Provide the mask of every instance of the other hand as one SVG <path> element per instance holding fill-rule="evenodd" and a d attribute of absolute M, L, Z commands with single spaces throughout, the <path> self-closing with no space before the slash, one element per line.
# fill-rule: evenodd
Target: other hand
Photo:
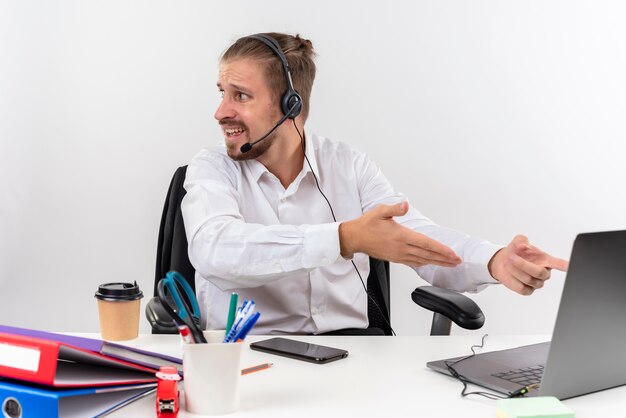
<path fill-rule="evenodd" d="M 433 264 L 448 267 L 454 267 L 461 263 L 461 259 L 447 246 L 422 234 L 418 233 L 395 222 L 392 217 L 405 215 L 408 210 L 408 202 L 404 202 L 394 205 L 381 205 L 351 221 L 340 223 L 339 231 L 341 255 L 346 258 L 351 258 L 355 252 L 361 252 L 376 258 L 405 264 L 412 267 L 418 267 L 429 264 Z"/>
<path fill-rule="evenodd" d="M 528 238 L 523 235 L 517 235 L 506 247 L 498 251 L 492 258 L 489 263 L 489 271 L 494 278 L 502 283 L 508 288 L 522 295 L 530 295 L 537 289 L 543 287 L 546 280 L 550 278 L 552 268 L 562 271 L 566 271 L 568 267 L 568 261 L 554 257 L 529 243 Z"/>

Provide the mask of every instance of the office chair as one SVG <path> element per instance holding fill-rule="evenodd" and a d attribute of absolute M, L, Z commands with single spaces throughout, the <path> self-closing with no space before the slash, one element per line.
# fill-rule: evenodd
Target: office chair
<path fill-rule="evenodd" d="M 188 245 L 180 206 L 186 192 L 183 186 L 186 174 L 187 166 L 181 166 L 175 172 L 168 190 L 162 214 L 158 239 L 154 289 L 154 297 L 158 281 L 165 276 L 167 272 L 173 270 L 179 272 L 188 282 L 195 292 L 195 270 L 188 259 Z M 412 299 L 419 305 L 434 312 L 430 335 L 449 335 L 452 321 L 465 329 L 477 329 L 483 326 L 484 316 L 480 308 L 471 299 L 457 292 L 431 286 L 420 286 L 412 292 Z M 367 279 L 367 291 L 371 298 L 368 301 L 368 312 L 369 326 L 367 330 L 349 330 L 348 334 L 354 335 L 359 333 L 392 335 L 390 324 L 390 273 L 389 262 L 370 257 L 370 273 Z M 146 315 L 152 326 L 152 334 L 178 333 L 177 329 L 157 299 L 153 297 L 146 307 Z M 372 299 L 377 303 L 378 307 L 373 304 Z M 333 334 L 342 334 L 341 330 Z"/>

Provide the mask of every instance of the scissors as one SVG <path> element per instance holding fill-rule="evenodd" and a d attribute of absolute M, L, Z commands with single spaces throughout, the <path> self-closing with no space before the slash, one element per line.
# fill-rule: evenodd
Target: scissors
<path fill-rule="evenodd" d="M 207 342 L 202 332 L 200 321 L 200 312 L 197 300 L 194 295 L 193 291 L 181 274 L 175 271 L 171 271 L 166 274 L 166 277 L 160 280 L 157 286 L 157 295 L 163 307 L 172 318 L 178 327 L 186 325 L 191 333 L 196 343 L 205 343 Z"/>

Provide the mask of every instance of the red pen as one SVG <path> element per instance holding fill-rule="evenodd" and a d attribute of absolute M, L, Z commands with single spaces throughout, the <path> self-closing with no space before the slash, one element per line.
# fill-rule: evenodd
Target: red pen
<path fill-rule="evenodd" d="M 190 344 L 195 343 L 195 342 L 188 326 L 187 325 L 183 325 L 178 327 L 179 332 L 184 342 Z"/>

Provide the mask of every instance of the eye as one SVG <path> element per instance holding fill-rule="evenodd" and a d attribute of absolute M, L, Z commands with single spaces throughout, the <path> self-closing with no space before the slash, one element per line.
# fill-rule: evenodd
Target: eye
<path fill-rule="evenodd" d="M 238 92 L 236 95 L 236 98 L 240 101 L 245 101 L 249 99 L 251 97 L 247 94 L 242 92 Z"/>
<path fill-rule="evenodd" d="M 219 93 L 221 98 L 223 98 L 225 94 L 224 90 L 221 90 L 220 88 Z"/>

